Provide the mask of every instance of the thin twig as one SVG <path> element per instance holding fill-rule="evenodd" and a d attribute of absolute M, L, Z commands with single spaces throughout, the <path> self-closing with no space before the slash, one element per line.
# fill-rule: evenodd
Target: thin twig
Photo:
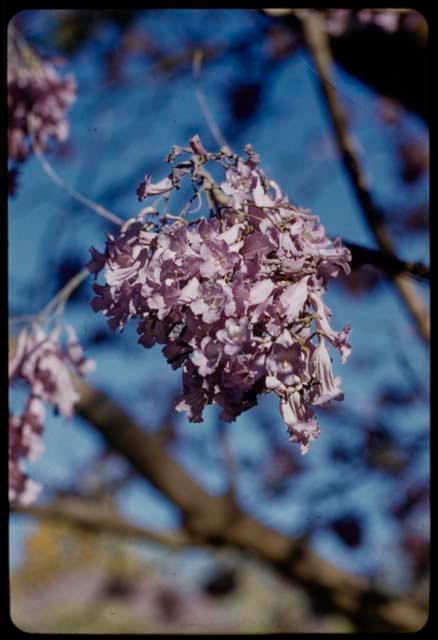
<path fill-rule="evenodd" d="M 303 31 L 308 47 L 318 72 L 319 85 L 329 113 L 334 131 L 337 144 L 341 154 L 344 165 L 361 206 L 366 221 L 382 252 L 392 259 L 396 259 L 396 255 L 392 241 L 385 226 L 382 215 L 378 208 L 373 201 L 369 188 L 359 162 L 355 146 L 349 131 L 348 122 L 345 114 L 339 103 L 336 90 L 331 79 L 332 58 L 328 36 L 325 32 L 323 18 L 316 10 L 303 10 L 298 13 L 302 23 Z M 393 282 L 401 298 L 416 324 L 420 335 L 425 342 L 429 343 L 430 335 L 429 315 L 413 284 L 400 273 L 396 273 L 392 277 Z"/>
<path fill-rule="evenodd" d="M 100 205 L 94 202 L 66 184 L 53 168 L 45 156 L 42 150 L 36 140 L 34 133 L 34 128 L 31 114 L 26 118 L 26 122 L 32 148 L 41 165 L 46 173 L 52 180 L 72 197 L 78 201 L 91 209 L 99 215 L 112 222 L 119 225 L 123 224 L 123 220 Z M 13 37 L 9 42 L 17 42 L 24 52 L 26 56 L 32 60 L 37 66 L 42 66 L 42 61 L 36 52 L 32 49 L 27 41 L 16 28 L 12 23 L 10 27 Z"/>
<path fill-rule="evenodd" d="M 63 311 L 65 304 L 72 293 L 90 274 L 89 270 L 85 267 L 68 281 L 55 295 L 41 311 L 35 314 L 30 314 L 14 317 L 8 320 L 10 325 L 17 324 L 29 324 L 33 322 L 42 323 L 55 308 L 58 315 Z"/>
<path fill-rule="evenodd" d="M 32 144 L 33 150 L 41 165 L 48 176 L 67 193 L 73 198 L 86 206 L 102 217 L 118 225 L 123 224 L 124 220 L 111 212 L 102 206 L 94 202 L 74 189 L 64 182 L 60 176 L 55 171 L 31 135 Z"/>
<path fill-rule="evenodd" d="M 55 307 L 60 314 L 66 302 L 72 293 L 90 274 L 88 268 L 84 268 L 69 280 L 64 287 L 60 290 L 37 316 L 37 320 L 45 318 Z"/>
<path fill-rule="evenodd" d="M 201 67 L 204 53 L 199 49 L 194 52 L 192 64 L 193 76 L 195 87 L 195 93 L 199 106 L 211 133 L 219 147 L 229 146 L 216 122 L 214 117 L 208 106 L 205 96 L 200 86 L 200 81 Z"/>

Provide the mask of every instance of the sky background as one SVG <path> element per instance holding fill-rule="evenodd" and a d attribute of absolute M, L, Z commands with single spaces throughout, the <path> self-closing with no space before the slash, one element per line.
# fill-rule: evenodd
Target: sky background
<path fill-rule="evenodd" d="M 155 182 L 168 174 L 164 159 L 173 144 L 185 145 L 196 132 L 209 150 L 216 146 L 196 100 L 193 81 L 189 71 L 168 81 L 156 75 L 144 59 L 131 59 L 124 70 L 130 81 L 117 87 L 106 86 L 102 80 L 102 51 L 114 35 L 111 28 L 102 28 L 59 72 L 76 74 L 79 96 L 69 113 L 71 133 L 64 155 L 49 155 L 50 162 L 66 183 L 126 220 L 140 210 L 135 191 L 145 172 L 151 173 Z M 365 543 L 352 551 L 333 534 L 322 528 L 311 537 L 316 550 L 327 559 L 353 572 L 378 572 L 395 586 L 403 584 L 403 564 L 397 568 L 397 525 L 385 515 L 397 489 L 397 480 L 364 467 L 332 465 L 328 454 L 334 443 L 361 448 L 365 437 L 352 419 L 340 419 L 321 409 L 318 414 L 322 434 L 305 459 L 308 471 L 295 479 L 293 491 L 274 499 L 266 498 L 254 472 L 266 449 L 266 434 L 254 423 L 260 414 L 278 426 L 278 441 L 288 440 L 274 395 L 262 397 L 259 410 L 245 413 L 229 427 L 230 445 L 237 458 L 248 460 L 239 476 L 238 494 L 246 509 L 282 531 L 300 534 L 310 518 L 327 518 L 353 509 L 366 517 Z M 369 247 L 375 246 L 331 141 L 329 122 L 319 95 L 316 73 L 307 54 L 301 52 L 283 61 L 271 76 L 258 116 L 227 142 L 240 154 L 248 142 L 260 154 L 263 168 L 295 202 L 317 214 L 328 233 Z M 429 420 L 428 405 L 422 401 L 407 407 L 393 407 L 385 417 L 374 401 L 377 392 L 389 382 L 404 388 L 408 385 L 398 357 L 402 351 L 418 379 L 428 388 L 429 357 L 390 284 L 385 282 L 368 296 L 353 297 L 336 283 L 330 287 L 325 300 L 333 312 L 333 326 L 337 329 L 351 322 L 353 354 L 345 366 L 334 353 L 334 371 L 341 376 L 345 398 L 342 415 L 361 415 L 377 422 L 383 419 L 395 424 L 400 441 L 415 442 L 416 433 L 427 431 Z M 66 256 L 80 268 L 87 260 L 90 246 L 102 249 L 111 225 L 66 195 L 44 172 L 34 156 L 23 167 L 18 195 L 8 203 L 10 314 L 37 313 L 57 291 L 58 259 Z M 66 308 L 65 320 L 73 325 L 97 366 L 88 381 L 108 392 L 142 424 L 156 427 L 169 399 L 179 388 L 181 371 L 172 371 L 158 349 L 146 350 L 136 344 L 135 326 L 98 345 L 90 339 L 105 328 L 104 317 L 94 314 L 89 305 L 92 295 L 90 278 Z M 391 130 L 384 131 L 376 116 L 376 94 L 338 68 L 334 80 L 360 148 L 360 157 L 378 203 L 395 208 L 404 206 L 407 193 L 400 191 L 394 169 Z M 197 10 L 145 11 L 134 20 L 164 45 L 185 41 L 232 42 L 255 31 L 261 19 L 257 12 Z M 28 468 L 31 476 L 46 486 L 39 499 L 45 501 L 54 487 L 68 486 L 100 449 L 102 441 L 77 416 L 68 424 L 60 417 L 47 417 L 44 455 Z M 216 493 L 226 488 L 216 445 L 217 412 L 215 407 L 206 410 L 204 424 L 190 424 L 180 415 L 176 420 L 184 438 L 174 455 L 209 490 Z M 210 108 L 224 134 L 231 128 L 225 93 L 236 81 L 257 76 L 257 48 L 243 69 L 230 54 L 203 66 L 201 84 Z M 138 524 L 165 530 L 178 526 L 179 512 L 144 481 L 137 480 L 122 491 L 118 499 L 122 513 Z M 30 518 L 12 516 L 10 533 L 12 569 L 19 563 L 25 538 L 34 525 Z M 429 262 L 429 248 L 423 237 L 394 236 L 400 258 Z M 25 12 L 25 35 L 36 44 L 51 27 L 54 11 Z M 417 454 L 416 477 L 429 477 L 429 450 L 423 443 Z M 406 124 L 413 133 L 425 133 L 421 119 L 407 115 Z M 203 552 L 190 552 L 187 573 L 206 560 Z M 19 406 L 25 395 L 17 387 L 10 395 L 11 407 Z M 412 197 L 425 196 L 426 183 L 413 187 Z M 428 289 L 418 286 L 427 302 Z M 416 525 L 428 527 L 427 520 Z"/>

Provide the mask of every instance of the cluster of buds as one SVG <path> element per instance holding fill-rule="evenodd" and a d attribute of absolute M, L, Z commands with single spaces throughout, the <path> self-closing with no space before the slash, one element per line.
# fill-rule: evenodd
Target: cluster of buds
<path fill-rule="evenodd" d="M 52 64 L 42 61 L 28 46 L 14 28 L 10 28 L 8 44 L 7 87 L 8 115 L 8 157 L 10 180 L 9 193 L 14 193 L 17 167 L 26 160 L 32 152 L 32 138 L 41 151 L 45 151 L 50 138 L 61 143 L 68 138 L 69 130 L 66 112 L 76 98 L 76 83 L 73 76 L 60 77 Z"/>
<path fill-rule="evenodd" d="M 28 385 L 29 393 L 22 415 L 9 414 L 9 500 L 14 503 L 27 504 L 34 501 L 40 490 L 39 484 L 30 479 L 23 468 L 23 463 L 27 460 L 32 462 L 37 460 L 43 450 L 42 436 L 44 420 L 46 412 L 46 403 L 52 406 L 56 412 L 68 419 L 72 418 L 74 405 L 79 397 L 75 390 L 72 378 L 72 371 L 82 377 L 94 369 L 94 361 L 85 358 L 73 328 L 67 324 L 64 328 L 67 338 L 65 346 L 60 343 L 61 328 L 56 327 L 47 335 L 37 323 L 29 329 L 24 329 L 18 336 L 15 353 L 9 365 L 9 385 L 23 380 Z"/>
<path fill-rule="evenodd" d="M 208 153 L 196 135 L 187 147 L 174 147 L 165 160 L 172 165 L 169 176 L 154 184 L 148 175 L 136 190 L 140 201 L 151 196 L 168 198 L 186 175 L 191 178 L 194 194 L 178 215 L 160 214 L 154 206 L 147 207 L 123 225 L 118 234 L 108 236 L 104 254 L 92 247 L 88 269 L 96 276 L 104 269 L 105 284 L 95 283 L 92 308 L 106 315 L 111 330 L 122 329 L 130 319 L 136 320 L 140 343 L 147 349 L 157 343 L 163 345 L 162 352 L 174 369 L 182 367 L 183 394 L 177 399 L 176 410 L 186 411 L 189 421 L 200 423 L 205 405 L 214 403 L 221 407 L 220 418 L 229 422 L 256 404 L 258 394 L 272 392 L 280 398 L 280 410 L 292 440 L 299 443 L 304 454 L 320 432 L 313 407 L 341 397 L 340 378 L 333 375 L 328 345 L 334 345 L 344 363 L 352 349 L 348 341 L 349 325 L 336 332 L 329 324 L 330 311 L 323 302 L 328 280 L 342 271 L 349 273 L 350 251 L 338 240 L 329 239 L 316 216 L 291 204 L 274 181 L 269 180 L 259 165 L 259 156 L 247 144 L 245 160 L 224 147 L 217 153 Z M 212 215 L 190 220 L 189 206 L 196 198 L 200 209 L 206 196 Z M 223 183 L 215 183 L 206 168 L 208 161 L 217 164 L 225 173 Z"/>

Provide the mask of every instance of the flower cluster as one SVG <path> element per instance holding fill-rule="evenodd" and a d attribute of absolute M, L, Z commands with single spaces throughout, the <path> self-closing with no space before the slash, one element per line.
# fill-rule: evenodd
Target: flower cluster
<path fill-rule="evenodd" d="M 400 30 L 415 31 L 418 27 L 422 19 L 421 15 L 415 11 L 401 12 L 396 9 L 379 10 L 373 9 L 363 9 L 359 10 L 345 9 L 330 9 L 326 11 L 326 27 L 329 34 L 333 36 L 340 36 L 352 28 L 358 27 L 373 26 L 389 33 L 393 33 Z"/>
<path fill-rule="evenodd" d="M 83 377 L 94 368 L 94 361 L 85 358 L 73 328 L 68 325 L 64 326 L 67 339 L 65 346 L 60 343 L 60 328 L 56 327 L 47 335 L 39 325 L 34 324 L 30 330 L 24 329 L 18 337 L 15 354 L 9 365 L 9 383 L 11 384 L 21 379 L 25 381 L 29 388 L 29 394 L 22 415 L 9 414 L 9 501 L 24 504 L 32 502 L 39 492 L 40 486 L 28 477 L 22 466 L 24 460 L 35 461 L 40 455 L 43 449 L 42 438 L 43 424 L 46 412 L 45 403 L 52 405 L 55 411 L 69 419 L 72 417 L 74 404 L 78 399 L 78 395 L 74 388 L 70 370 Z"/>
<path fill-rule="evenodd" d="M 174 147 L 166 160 L 172 164 L 181 154 L 187 154 L 186 159 L 173 166 L 169 176 L 154 184 L 148 175 L 136 191 L 140 201 L 152 195 L 168 198 L 173 190 L 178 189 L 183 176 L 190 175 L 195 192 L 189 203 L 197 198 L 199 209 L 205 195 L 213 212 L 210 218 L 190 219 L 186 205 L 179 215 L 160 215 L 154 207 L 147 207 L 123 225 L 118 235 L 109 235 L 104 254 L 92 247 L 88 269 L 96 276 L 103 268 L 106 282 L 94 284 L 93 310 L 104 312 L 111 330 L 122 329 L 131 318 L 138 321 L 139 343 L 148 348 L 157 343 L 163 345 L 163 353 L 173 368 L 182 367 L 183 392 L 176 404 L 177 410 L 186 412 L 190 421 L 200 423 L 205 405 L 215 403 L 221 407 L 220 418 L 229 422 L 256 404 L 259 393 L 274 392 L 280 399 L 280 410 L 293 441 L 299 442 L 303 453 L 320 432 L 312 407 L 342 397 L 339 377 L 334 377 L 327 345 L 334 345 L 344 363 L 351 350 L 348 340 L 349 326 L 338 332 L 329 325 L 330 310 L 322 303 L 328 279 L 349 271 L 350 252 L 340 241 L 328 238 L 317 217 L 291 204 L 274 181 L 269 180 L 259 166 L 259 157 L 248 144 L 245 149 L 247 156 L 245 161 L 225 147 L 218 153 L 208 153 L 196 135 L 189 147 Z M 219 186 L 205 168 L 210 160 L 225 169 L 225 179 Z"/>
<path fill-rule="evenodd" d="M 67 139 L 69 131 L 66 112 L 76 97 L 76 83 L 73 76 L 60 77 L 51 63 L 41 61 L 22 41 L 14 41 L 12 34 L 9 41 L 7 77 L 8 123 L 8 150 L 9 172 L 15 174 L 19 165 L 25 161 L 32 152 L 31 134 L 40 149 L 44 152 L 50 138 L 61 142 Z"/>

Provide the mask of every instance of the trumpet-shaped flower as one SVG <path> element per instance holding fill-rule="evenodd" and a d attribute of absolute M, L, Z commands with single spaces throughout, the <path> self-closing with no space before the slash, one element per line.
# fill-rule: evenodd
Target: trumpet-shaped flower
<path fill-rule="evenodd" d="M 65 346 L 60 343 L 60 330 L 57 326 L 47 335 L 39 324 L 34 324 L 30 330 L 26 329 L 21 332 L 17 339 L 16 351 L 9 365 L 9 383 L 13 384 L 20 379 L 26 382 L 29 388 L 29 395 L 22 415 L 9 414 L 9 498 L 11 502 L 27 504 L 35 499 L 39 491 L 39 486 L 27 476 L 22 464 L 27 460 L 34 462 L 40 455 L 43 449 L 42 437 L 44 420 L 46 412 L 45 404 L 51 405 L 55 411 L 68 419 L 72 417 L 74 405 L 80 397 L 75 389 L 72 376 L 73 372 L 82 377 L 94 369 L 94 361 L 85 358 L 73 327 L 66 325 L 67 340 Z"/>
<path fill-rule="evenodd" d="M 240 158 L 224 147 L 217 153 L 208 152 L 196 135 L 187 147 L 174 147 L 166 160 L 173 166 L 168 177 L 153 186 L 148 175 L 138 193 L 143 198 L 161 193 L 169 197 L 185 176 L 190 177 L 199 201 L 206 192 L 209 204 L 214 203 L 214 214 L 208 219 L 189 220 L 184 217 L 186 208 L 170 217 L 148 208 L 123 225 L 117 237 L 109 236 L 104 253 L 91 249 L 90 271 L 96 275 L 103 269 L 106 284 L 94 283 L 93 309 L 104 313 L 111 329 L 122 328 L 131 319 L 138 322 L 139 342 L 148 349 L 157 343 L 163 345 L 163 353 L 173 368 L 182 368 L 183 390 L 175 406 L 193 422 L 201 422 L 204 406 L 214 403 L 220 406 L 222 419 L 230 421 L 255 405 L 261 393 L 275 393 L 280 399 L 280 412 L 287 426 L 292 441 L 298 442 L 305 454 L 311 441 L 318 437 L 319 427 L 312 407 L 341 397 L 340 379 L 333 376 L 325 339 L 339 350 L 344 363 L 351 348 L 347 341 L 349 326 L 336 333 L 328 322 L 329 311 L 322 301 L 329 279 L 349 270 L 350 251 L 339 241 L 330 239 L 316 216 L 289 203 L 275 182 L 267 178 L 259 166 L 260 159 L 248 144 L 245 150 L 248 158 Z M 204 168 L 209 161 L 224 168 L 225 178 L 218 186 Z"/>

